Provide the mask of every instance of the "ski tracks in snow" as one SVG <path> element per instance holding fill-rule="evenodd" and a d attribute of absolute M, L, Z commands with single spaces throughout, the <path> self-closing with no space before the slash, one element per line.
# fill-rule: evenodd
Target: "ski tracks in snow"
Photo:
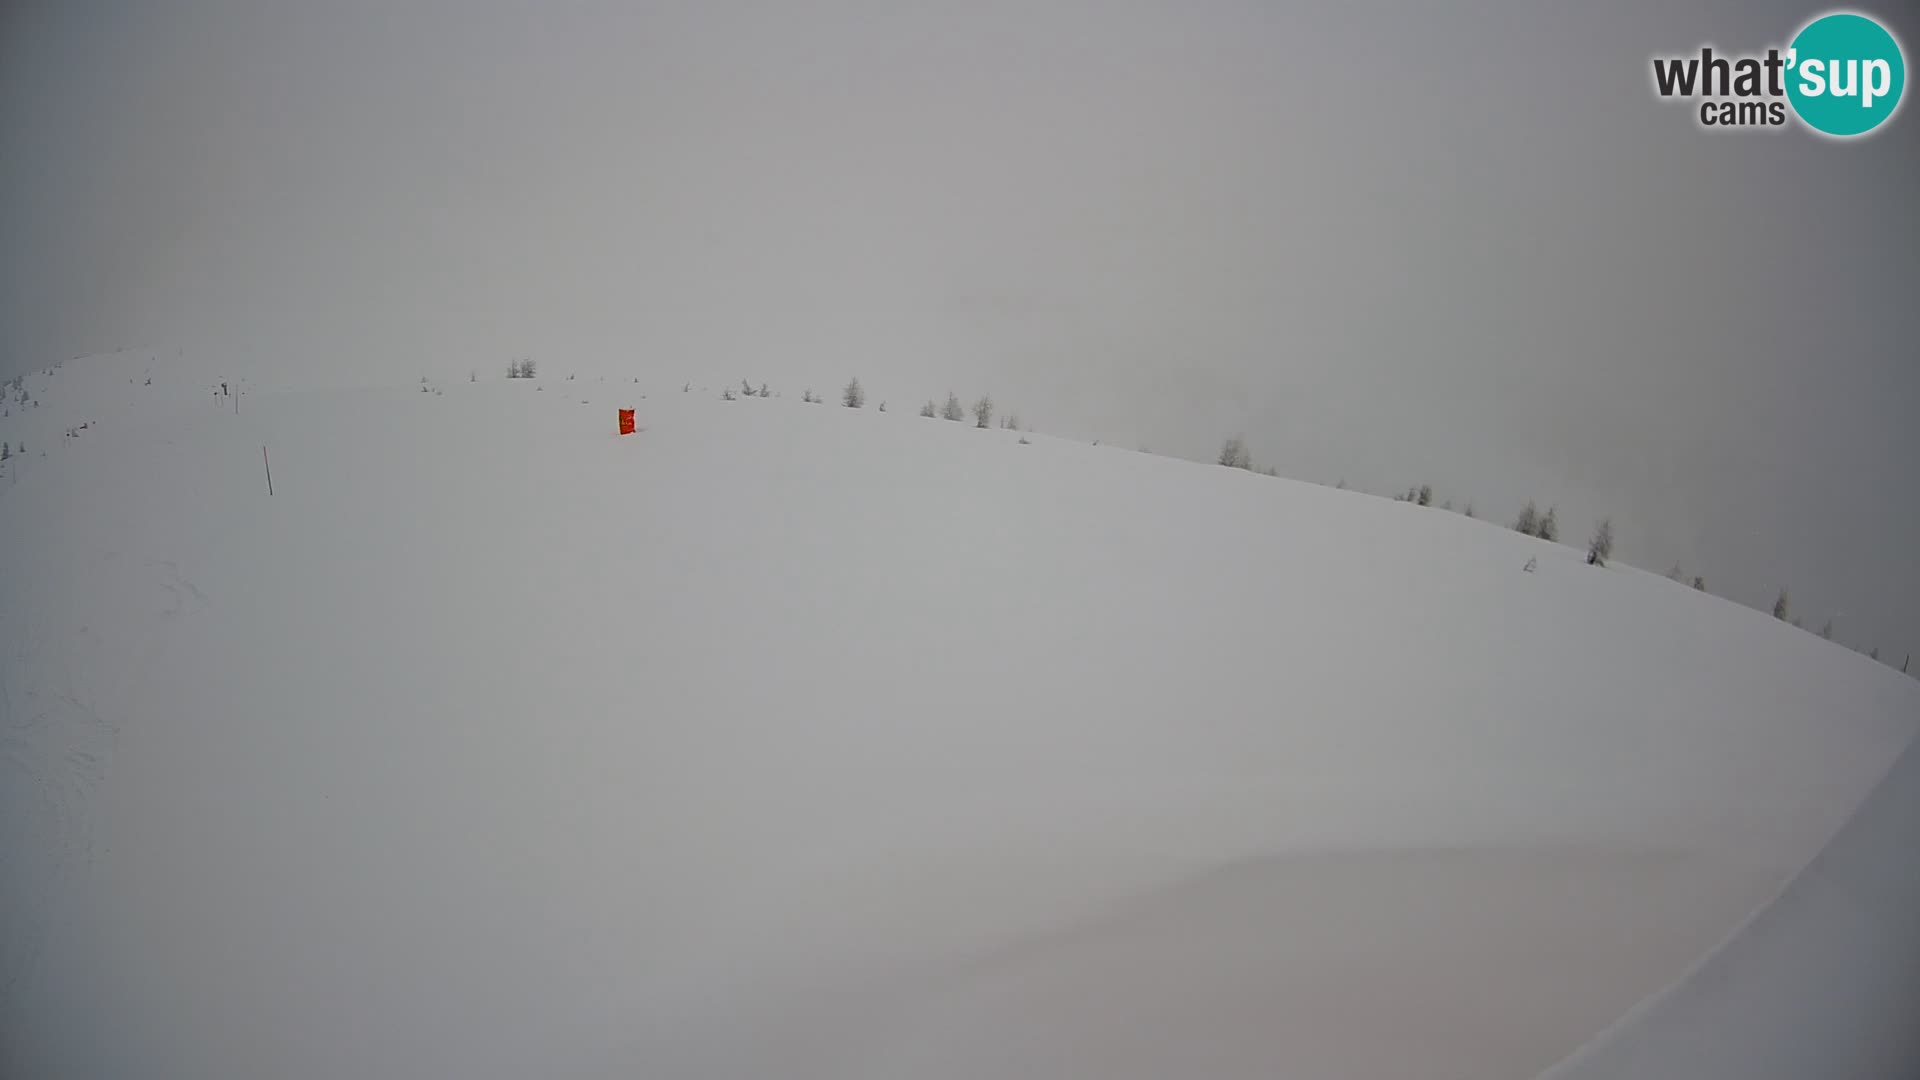
<path fill-rule="evenodd" d="M 93 694 L 75 672 L 114 673 L 113 654 L 89 626 L 28 625 L 0 610 L 0 777 L 0 1072 L 6 1072 L 26 1004 L 38 993 L 48 941 L 59 931 L 80 876 L 91 870 L 98 822 L 98 797 L 121 726 L 101 714 Z M 151 586 L 158 585 L 153 607 L 130 614 L 128 626 L 146 625 L 146 637 L 131 654 L 133 668 L 142 671 L 167 651 L 167 628 L 207 608 L 207 596 L 171 561 L 150 558 L 143 566 Z"/>
<path fill-rule="evenodd" d="M 84 624 L 58 633 L 12 620 L 0 611 L 0 801 L 0 1071 L 4 1071 L 27 1002 L 35 996 L 42 977 L 44 954 L 69 906 L 62 901 L 92 865 L 97 830 L 97 792 L 104 779 L 121 726 L 102 716 L 90 691 L 74 674 L 75 670 L 100 671 L 104 642 Z M 157 575 L 159 596 L 148 617 L 157 617 L 161 637 L 147 640 L 138 655 L 141 667 L 165 646 L 164 628 L 205 608 L 208 598 L 169 561 L 154 560 L 144 565 Z"/>
<path fill-rule="evenodd" d="M 171 622 L 185 615 L 191 614 L 206 604 L 207 599 L 198 587 L 181 576 L 177 563 L 170 561 L 160 561 L 149 565 L 165 568 L 165 579 L 160 582 L 160 588 L 169 595 L 169 600 L 160 612 L 160 619 L 164 622 Z"/>
<path fill-rule="evenodd" d="M 49 652 L 46 637 L 7 627 L 11 644 L 0 666 L 0 789 L 0 937 L 0 1025 L 13 1032 L 22 1002 L 34 992 L 47 939 L 61 914 L 60 895 L 76 873 L 92 861 L 94 791 L 104 777 L 114 733 L 60 657 Z"/>

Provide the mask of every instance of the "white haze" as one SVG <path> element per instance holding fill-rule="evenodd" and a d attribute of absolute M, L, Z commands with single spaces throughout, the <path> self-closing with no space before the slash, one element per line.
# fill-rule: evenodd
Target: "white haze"
<path fill-rule="evenodd" d="M 1840 640 L 1893 658 L 1920 649 L 1920 538 L 1909 473 L 1920 455 L 1913 282 L 1920 279 L 1914 112 L 1866 143 L 1838 145 L 1792 131 L 1711 136 L 1649 92 L 1646 62 L 1653 53 L 1779 44 L 1811 11 L 1774 3 L 1381 5 L 850 4 L 75 3 L 11 3 L 0 24 L 0 375 L 121 346 L 175 347 L 264 380 L 364 384 L 501 367 L 514 354 L 560 365 L 618 360 L 675 380 L 770 379 L 828 389 L 855 372 L 897 407 L 945 392 L 991 393 L 1046 431 L 1202 458 L 1234 431 L 1283 474 L 1385 491 L 1420 483 L 1504 519 L 1527 497 L 1558 504 L 1571 540 L 1611 514 L 1623 558 L 1659 572 L 1677 561 L 1719 593 L 1764 609 L 1784 584 L 1812 628 L 1833 617 Z"/>

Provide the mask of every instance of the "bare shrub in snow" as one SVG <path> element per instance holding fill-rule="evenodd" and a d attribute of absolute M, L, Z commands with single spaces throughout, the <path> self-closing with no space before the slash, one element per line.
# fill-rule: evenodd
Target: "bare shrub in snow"
<path fill-rule="evenodd" d="M 1430 506 L 1432 502 L 1432 490 L 1430 485 L 1423 484 L 1417 489 L 1415 502 L 1421 506 Z"/>
<path fill-rule="evenodd" d="M 1789 616 L 1789 597 L 1787 588 L 1783 588 L 1777 598 L 1772 610 L 1773 617 L 1785 621 Z"/>
<path fill-rule="evenodd" d="M 864 405 L 865 399 L 864 391 L 856 377 L 853 377 L 843 390 L 842 400 L 843 406 L 850 408 L 860 408 Z"/>
<path fill-rule="evenodd" d="M 948 421 L 962 421 L 965 417 L 965 410 L 956 394 L 950 391 L 940 415 Z"/>
<path fill-rule="evenodd" d="M 1528 500 L 1512 526 L 1514 530 L 1525 534 L 1532 535 L 1537 531 L 1539 520 L 1539 515 L 1532 500 Z"/>
<path fill-rule="evenodd" d="M 1694 576 L 1691 587 L 1697 591 L 1706 591 L 1703 576 Z"/>
<path fill-rule="evenodd" d="M 989 429 L 993 407 L 990 397 L 983 395 L 973 404 L 973 413 L 976 419 L 976 428 Z"/>

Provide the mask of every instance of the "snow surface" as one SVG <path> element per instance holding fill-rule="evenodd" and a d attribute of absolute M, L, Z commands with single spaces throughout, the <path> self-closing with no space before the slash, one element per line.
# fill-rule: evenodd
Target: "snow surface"
<path fill-rule="evenodd" d="M 889 412 L 717 396 L 608 376 L 350 391 L 248 392 L 237 416 L 187 360 L 124 353 L 28 377 L 42 408 L 0 419 L 0 436 L 31 448 L 0 475 L 0 934 L 0 1071 L 9 1076 L 1528 1077 L 1548 1068 L 1694 967 L 1812 858 L 1892 765 L 1920 727 L 1920 683 L 1757 612 L 1455 514 L 1248 473 Z M 639 406 L 640 435 L 613 434 L 622 406 Z"/>
<path fill-rule="evenodd" d="M 1685 980 L 1641 1005 L 1630 1017 L 1549 1074 L 1549 1080 L 1609 1080 L 1646 1077 L 1861 1080 L 1920 1075 L 1920 874 L 1914 839 L 1920 835 L 1920 743 L 1914 743 L 1836 837 L 1794 880 L 1791 886 Z"/>

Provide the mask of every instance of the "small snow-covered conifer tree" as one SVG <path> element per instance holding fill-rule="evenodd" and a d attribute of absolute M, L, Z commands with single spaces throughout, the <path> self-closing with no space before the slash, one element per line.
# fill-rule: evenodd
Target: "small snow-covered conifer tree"
<path fill-rule="evenodd" d="M 1558 538 L 1557 521 L 1557 512 L 1555 507 L 1550 506 L 1549 510 L 1541 517 L 1535 534 L 1538 538 L 1552 542 L 1557 542 Z"/>
<path fill-rule="evenodd" d="M 1604 518 L 1598 523 L 1589 544 L 1588 561 L 1594 565 L 1604 565 L 1606 560 L 1611 556 L 1613 545 L 1613 536 L 1609 518 Z"/>
<path fill-rule="evenodd" d="M 1242 469 L 1251 469 L 1251 458 L 1243 437 L 1236 435 L 1224 440 L 1216 462 L 1223 466 Z"/>
<path fill-rule="evenodd" d="M 1529 499 L 1516 519 L 1512 527 L 1517 531 L 1531 535 L 1536 533 L 1539 523 L 1539 516 L 1533 501 Z"/>

